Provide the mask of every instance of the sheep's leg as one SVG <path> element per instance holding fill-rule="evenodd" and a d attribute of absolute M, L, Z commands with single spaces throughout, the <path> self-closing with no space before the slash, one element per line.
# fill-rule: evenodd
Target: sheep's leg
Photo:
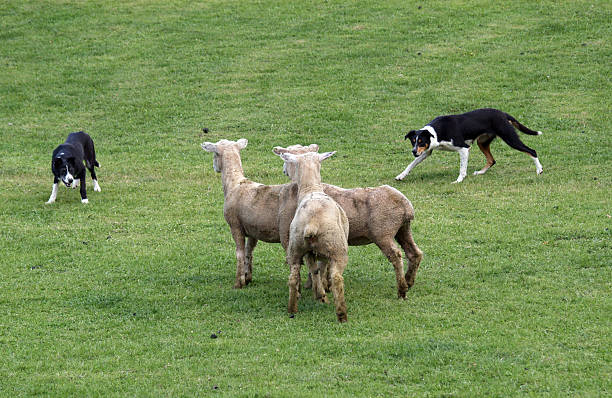
<path fill-rule="evenodd" d="M 315 300 L 320 301 L 324 303 L 328 303 L 327 297 L 321 281 L 321 274 L 319 266 L 320 262 L 316 261 L 315 256 L 311 253 L 307 253 L 304 258 L 309 268 L 309 273 L 312 277 L 312 289 Z"/>
<path fill-rule="evenodd" d="M 245 237 L 239 229 L 232 229 L 232 235 L 236 245 L 236 258 L 237 262 L 236 269 L 236 277 L 234 287 L 235 289 L 239 289 L 246 286 L 245 258 Z"/>
<path fill-rule="evenodd" d="M 331 282 L 330 275 L 329 275 L 326 262 L 322 260 L 317 260 L 317 265 L 320 272 L 320 276 L 322 285 L 325 292 L 330 292 Z M 304 286 L 307 289 L 312 289 L 313 285 L 311 273 L 309 272 L 307 280 Z M 310 265 L 309 268 L 310 270 Z"/>
<path fill-rule="evenodd" d="M 252 280 L 252 269 L 253 251 L 258 241 L 257 239 L 252 237 L 248 237 L 247 240 L 245 254 L 245 269 L 246 273 L 245 278 L 245 283 L 248 285 Z"/>
<path fill-rule="evenodd" d="M 301 249 L 296 246 L 295 242 L 290 241 L 287 250 L 286 261 L 290 268 L 290 274 L 288 282 L 289 292 L 288 313 L 297 313 L 298 309 L 298 301 L 300 297 L 300 293 L 299 292 L 301 283 L 300 272 L 303 257 L 305 253 Z"/>
<path fill-rule="evenodd" d="M 386 237 L 384 240 L 375 242 L 377 245 L 392 264 L 394 268 L 396 277 L 398 298 L 405 298 L 408 287 L 404 274 L 404 269 L 401 251 L 391 237 Z"/>
<path fill-rule="evenodd" d="M 314 288 L 313 281 L 312 271 L 313 267 L 316 267 L 315 263 L 315 259 L 314 256 L 308 254 L 304 256 L 304 259 L 309 269 L 308 278 L 304 286 L 307 290 L 308 289 Z M 315 293 L 315 297 L 316 299 L 316 295 Z"/>
<path fill-rule="evenodd" d="M 328 263 L 326 259 L 319 259 L 317 264 L 320 271 L 321 277 L 321 283 L 323 288 L 325 292 L 329 292 L 331 288 L 332 283 L 331 282 L 331 276 L 329 272 L 329 270 Z"/>
<path fill-rule="evenodd" d="M 288 284 L 289 288 L 289 294 L 288 313 L 297 313 L 298 309 L 299 292 L 300 278 L 300 263 L 301 262 L 298 261 L 290 263 L 291 271 L 289 278 Z"/>
<path fill-rule="evenodd" d="M 313 286 L 312 276 L 310 272 L 309 272 L 307 280 L 304 286 L 307 289 L 311 289 Z"/>
<path fill-rule="evenodd" d="M 342 274 L 347 264 L 347 257 L 345 256 L 339 259 L 332 259 L 328 264 L 332 282 L 332 290 L 334 297 L 334 301 L 336 309 L 337 318 L 339 322 L 347 322 L 347 310 L 344 295 L 344 283 Z"/>
<path fill-rule="evenodd" d="M 401 227 L 396 236 L 397 241 L 399 242 L 405 253 L 409 262 L 408 270 L 404 276 L 409 288 L 414 285 L 416 274 L 423 256 L 423 252 L 419 248 L 414 241 L 409 223 L 406 223 Z"/>

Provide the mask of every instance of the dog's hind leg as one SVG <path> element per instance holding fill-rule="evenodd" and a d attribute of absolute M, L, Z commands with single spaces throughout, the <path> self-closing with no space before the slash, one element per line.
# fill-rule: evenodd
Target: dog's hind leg
<path fill-rule="evenodd" d="M 86 161 L 86 164 L 87 168 L 90 172 L 93 181 L 93 185 L 94 191 L 98 192 L 102 191 L 98 183 L 97 178 L 95 171 L 95 165 L 88 161 Z M 98 163 L 96 162 L 94 161 L 94 163 Z"/>
<path fill-rule="evenodd" d="M 486 158 L 486 165 L 480 170 L 473 173 L 475 175 L 482 175 L 491 167 L 496 163 L 490 151 L 490 146 L 491 142 L 495 139 L 496 135 L 482 135 L 477 138 L 477 143 L 480 150 L 482 151 Z"/>
<path fill-rule="evenodd" d="M 536 167 L 536 172 L 539 176 L 543 171 L 543 168 L 541 164 L 538 159 L 536 151 L 525 145 L 520 139 L 518 135 L 512 126 L 508 123 L 507 128 L 504 128 L 503 134 L 498 134 L 501 139 L 505 142 L 511 147 L 515 149 L 528 154 L 532 159 Z"/>

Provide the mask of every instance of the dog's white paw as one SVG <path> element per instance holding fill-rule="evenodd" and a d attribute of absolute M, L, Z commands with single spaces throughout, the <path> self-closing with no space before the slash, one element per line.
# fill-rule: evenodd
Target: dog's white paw
<path fill-rule="evenodd" d="M 94 190 L 95 191 L 97 192 L 101 192 L 101 189 L 97 181 L 98 180 L 93 180 Z"/>
<path fill-rule="evenodd" d="M 486 170 L 485 171 L 481 170 L 480 171 L 476 171 L 472 174 L 475 175 L 481 175 L 485 174 Z"/>
<path fill-rule="evenodd" d="M 535 158 L 532 158 L 536 167 L 536 172 L 538 175 L 542 174 L 543 170 L 543 168 L 537 157 L 533 157 Z"/>
<path fill-rule="evenodd" d="M 88 203 L 88 199 L 83 199 L 80 201 L 84 204 L 87 204 Z"/>
<path fill-rule="evenodd" d="M 46 204 L 52 204 L 56 201 L 54 200 L 48 200 L 48 201 L 44 203 Z"/>
<path fill-rule="evenodd" d="M 395 180 L 400 181 L 402 181 L 405 176 L 402 176 L 401 174 L 397 176 L 396 175 Z"/>

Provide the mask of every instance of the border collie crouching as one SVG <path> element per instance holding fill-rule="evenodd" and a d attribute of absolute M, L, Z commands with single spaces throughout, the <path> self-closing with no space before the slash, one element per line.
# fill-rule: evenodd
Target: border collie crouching
<path fill-rule="evenodd" d="M 88 203 L 86 191 L 86 167 L 90 172 L 93 181 L 94 191 L 100 192 L 101 190 L 98 183 L 94 167 L 101 167 L 96 159 L 93 141 L 89 135 L 82 131 L 69 134 L 65 142 L 57 147 L 53 152 L 51 168 L 54 176 L 54 181 L 51 195 L 49 199 L 46 203 L 50 204 L 55 202 L 57 195 L 59 181 L 61 180 L 66 187 L 74 188 L 80 184 L 81 203 Z"/>

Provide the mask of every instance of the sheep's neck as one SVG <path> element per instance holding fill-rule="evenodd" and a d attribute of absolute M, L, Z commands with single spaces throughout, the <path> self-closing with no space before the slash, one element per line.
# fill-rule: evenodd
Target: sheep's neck
<path fill-rule="evenodd" d="M 223 185 L 224 197 L 227 197 L 227 194 L 236 187 L 243 181 L 246 180 L 242 167 L 241 162 L 239 155 L 234 154 L 230 154 L 223 157 L 222 179 Z"/>
<path fill-rule="evenodd" d="M 313 173 L 305 173 L 299 176 L 298 181 L 298 201 L 300 201 L 307 195 L 314 192 L 323 192 L 323 186 L 321 182 L 320 174 L 312 172 Z"/>

